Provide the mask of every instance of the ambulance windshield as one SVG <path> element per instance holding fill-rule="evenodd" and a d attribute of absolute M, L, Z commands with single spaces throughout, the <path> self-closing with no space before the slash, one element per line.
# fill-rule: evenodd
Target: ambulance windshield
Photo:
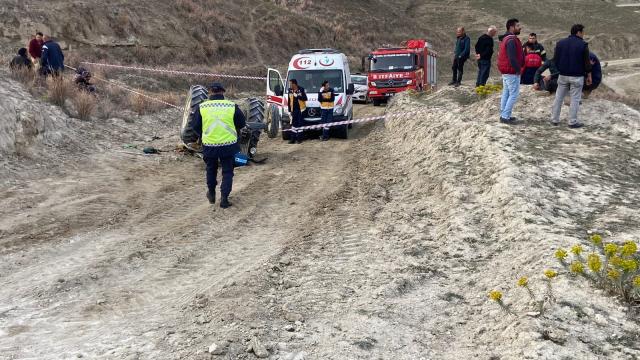
<path fill-rule="evenodd" d="M 316 92 L 318 93 L 324 80 L 329 81 L 329 85 L 334 89 L 334 91 L 339 93 L 344 91 L 344 87 L 343 74 L 342 70 L 291 70 L 288 74 L 288 80 L 296 79 L 299 86 L 303 87 L 308 94 Z M 287 88 L 289 87 L 287 83 Z"/>

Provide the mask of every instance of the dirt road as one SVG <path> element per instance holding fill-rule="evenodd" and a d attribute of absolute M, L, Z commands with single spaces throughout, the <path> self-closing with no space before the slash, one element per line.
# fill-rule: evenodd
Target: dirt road
<path fill-rule="evenodd" d="M 202 162 L 196 158 L 167 155 L 145 157 L 110 151 L 91 156 L 72 170 L 58 169 L 58 174 L 40 178 L 35 170 L 28 180 L 1 189 L 3 204 L 0 214 L 0 275 L 3 286 L 0 290 L 0 353 L 11 358 L 63 358 L 77 356 L 116 358 L 138 354 L 144 358 L 169 358 L 174 351 L 166 342 L 186 349 L 192 340 L 179 333 L 167 336 L 181 326 L 185 317 L 194 314 L 188 309 L 201 298 L 216 302 L 221 291 L 231 283 L 241 284 L 262 270 L 263 264 L 315 224 L 317 213 L 329 199 L 342 197 L 344 185 L 353 180 L 351 162 L 359 153 L 358 144 L 372 126 L 355 127 L 350 141 L 333 140 L 325 144 L 315 140 L 299 145 L 288 145 L 278 139 L 262 141 L 260 154 L 269 158 L 266 164 L 238 169 L 234 183 L 233 208 L 227 211 L 206 204 Z M 358 107 L 356 115 L 375 113 L 373 107 Z M 163 136 L 171 137 L 173 129 L 167 127 Z"/>

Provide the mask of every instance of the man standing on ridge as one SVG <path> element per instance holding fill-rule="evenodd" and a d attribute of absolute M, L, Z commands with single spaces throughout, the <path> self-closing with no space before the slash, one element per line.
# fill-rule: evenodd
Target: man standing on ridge
<path fill-rule="evenodd" d="M 497 32 L 497 28 L 493 25 L 488 28 L 487 32 L 479 37 L 475 46 L 476 59 L 478 64 L 478 74 L 476 83 L 476 87 L 485 85 L 490 75 L 491 61 L 494 50 L 494 38 Z"/>
<path fill-rule="evenodd" d="M 452 82 L 448 85 L 458 86 L 461 84 L 463 73 L 464 64 L 470 55 L 470 38 L 466 35 L 464 27 L 459 27 L 456 31 L 456 43 L 454 51 L 454 57 L 452 67 Z"/>
<path fill-rule="evenodd" d="M 500 39 L 500 45 L 498 59 L 498 68 L 502 74 L 503 82 L 503 90 L 500 109 L 500 122 L 508 124 L 515 124 L 516 118 L 511 116 L 514 106 L 518 99 L 520 88 L 520 76 L 524 63 L 524 56 L 521 42 L 518 37 L 521 32 L 521 26 L 518 19 L 513 18 L 508 20 L 506 24 L 507 31 Z"/>
<path fill-rule="evenodd" d="M 565 96 L 570 93 L 570 99 L 569 128 L 579 128 L 584 125 L 578 121 L 578 113 L 582 94 L 583 84 L 592 85 L 592 66 L 588 44 L 583 40 L 584 36 L 584 26 L 580 24 L 572 25 L 570 36 L 559 41 L 556 45 L 554 56 L 554 62 L 559 72 L 558 86 L 552 112 L 551 124 L 559 125 L 561 109 Z"/>
<path fill-rule="evenodd" d="M 307 96 L 304 88 L 300 87 L 296 79 L 292 79 L 289 81 L 288 100 L 288 109 L 292 116 L 292 127 L 299 127 L 303 126 L 303 112 L 305 111 L 306 107 Z M 304 133 L 297 131 L 291 133 L 291 136 L 288 144 L 301 143 Z"/>
<path fill-rule="evenodd" d="M 220 208 L 227 208 L 232 205 L 228 199 L 232 189 L 234 170 L 234 157 L 240 150 L 237 140 L 239 131 L 246 126 L 245 116 L 238 106 L 224 98 L 225 88 L 219 83 L 214 83 L 209 86 L 212 94 L 207 101 L 202 102 L 193 115 L 193 129 L 202 138 L 203 152 L 203 159 L 206 164 L 206 179 L 208 190 L 206 195 L 210 204 L 215 204 L 215 190 L 217 183 L 217 175 L 218 165 L 222 167 L 221 196 Z"/>

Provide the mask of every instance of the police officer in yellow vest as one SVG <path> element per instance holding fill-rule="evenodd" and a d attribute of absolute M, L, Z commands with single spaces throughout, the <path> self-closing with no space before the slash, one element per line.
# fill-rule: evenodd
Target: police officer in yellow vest
<path fill-rule="evenodd" d="M 211 94 L 209 100 L 202 102 L 193 115 L 193 128 L 202 139 L 203 149 L 203 158 L 206 164 L 206 177 L 208 189 L 207 198 L 211 204 L 215 204 L 215 188 L 217 184 L 217 175 L 218 165 L 222 167 L 221 196 L 220 208 L 227 208 L 231 206 L 228 197 L 231 192 L 234 172 L 234 156 L 241 150 L 237 142 L 240 129 L 246 126 L 245 116 L 238 106 L 224 98 L 225 88 L 219 83 L 214 83 L 210 85 Z"/>

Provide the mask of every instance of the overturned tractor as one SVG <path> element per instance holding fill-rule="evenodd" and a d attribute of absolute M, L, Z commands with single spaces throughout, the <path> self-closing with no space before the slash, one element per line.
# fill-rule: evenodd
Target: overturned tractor
<path fill-rule="evenodd" d="M 245 116 L 247 126 L 239 131 L 238 136 L 238 143 L 240 146 L 240 153 L 236 158 L 237 165 L 242 165 L 243 160 L 256 162 L 254 158 L 257 152 L 257 145 L 261 134 L 267 127 L 265 120 L 265 105 L 262 100 L 255 98 L 249 98 L 239 105 Z M 202 148 L 201 139 L 194 130 L 192 124 L 192 114 L 198 110 L 198 106 L 203 102 L 208 99 L 208 90 L 203 86 L 199 85 L 195 85 L 190 88 L 187 96 L 181 129 L 181 138 L 185 146 L 192 151 L 199 153 L 202 152 Z"/>

